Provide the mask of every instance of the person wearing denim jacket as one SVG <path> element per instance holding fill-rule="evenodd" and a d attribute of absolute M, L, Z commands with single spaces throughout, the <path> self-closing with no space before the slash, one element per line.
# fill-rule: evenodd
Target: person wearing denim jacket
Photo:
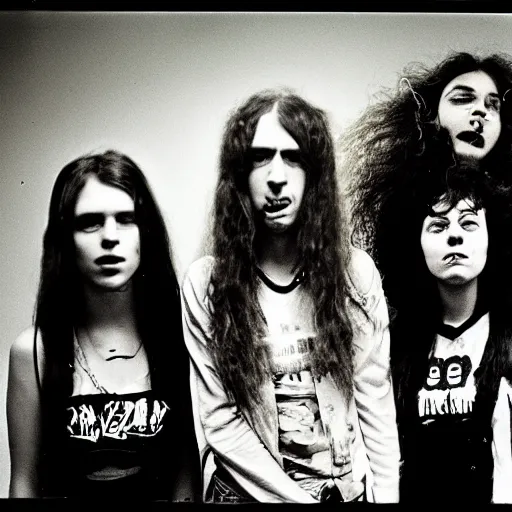
<path fill-rule="evenodd" d="M 309 137 L 317 125 L 327 126 L 325 115 L 296 95 L 286 92 L 265 91 L 249 99 L 228 121 L 221 158 L 221 178 L 217 190 L 213 256 L 206 256 L 193 263 L 187 271 L 182 287 L 184 337 L 191 359 L 191 384 L 196 433 L 205 464 L 203 493 L 208 502 L 279 502 L 312 503 L 323 501 L 351 501 L 398 502 L 399 452 L 392 384 L 390 380 L 388 314 L 379 273 L 369 255 L 338 238 L 332 243 L 343 244 L 346 251 L 340 258 L 345 266 L 332 263 L 332 274 L 324 280 L 311 269 L 312 264 L 297 256 L 293 227 L 303 220 L 309 194 L 320 194 L 313 179 L 314 162 L 302 153 L 315 150 L 301 139 L 301 126 L 293 133 L 293 126 L 309 116 L 313 118 L 305 136 Z M 226 141 L 232 131 L 242 130 L 251 125 L 253 132 L 245 135 L 251 149 L 245 148 L 251 159 L 248 174 L 250 202 L 241 199 L 245 213 L 252 207 L 255 233 L 255 259 L 243 269 L 254 272 L 248 277 L 238 273 L 238 282 L 247 279 L 254 284 L 263 327 L 253 322 L 248 325 L 257 333 L 255 345 L 251 348 L 243 331 L 244 319 L 240 304 L 243 300 L 234 286 L 222 288 L 226 277 L 225 261 L 240 253 L 234 239 L 229 249 L 220 243 L 219 227 L 231 211 L 220 202 L 227 175 Z M 326 287 L 340 279 L 336 272 L 341 267 L 343 272 L 339 295 L 330 295 L 323 299 L 345 314 L 349 330 L 344 341 L 350 355 L 322 372 L 314 352 L 322 341 L 321 311 L 315 301 L 315 278 Z M 317 212 L 327 218 L 322 227 L 344 233 L 336 210 Z M 328 161 L 323 170 L 336 198 L 337 191 L 334 176 L 334 156 L 331 143 Z M 247 346 L 216 345 L 227 330 L 234 329 Z M 225 329 L 218 327 L 222 301 L 232 301 Z M 269 368 L 255 387 L 250 373 L 260 362 Z M 350 369 L 348 387 L 340 384 L 339 371 L 342 364 Z M 264 240 L 282 239 L 285 234 L 287 251 L 282 252 Z M 213 454 L 216 468 L 210 483 L 207 478 L 209 453 Z M 288 273 L 282 271 L 287 256 L 295 257 Z M 246 191 L 238 178 L 233 182 L 241 196 Z M 235 382 L 236 368 L 227 368 L 238 365 L 244 379 Z M 344 333 L 337 332 L 333 343 L 343 344 Z M 242 393 L 248 389 L 256 394 L 247 400 Z M 333 142 L 325 129 L 323 144 Z M 301 188 L 300 176 L 307 175 Z"/>

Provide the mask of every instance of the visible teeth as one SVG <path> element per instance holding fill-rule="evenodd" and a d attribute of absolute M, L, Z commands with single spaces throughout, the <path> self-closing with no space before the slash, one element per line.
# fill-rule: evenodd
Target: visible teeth
<path fill-rule="evenodd" d="M 275 212 L 285 208 L 290 202 L 289 200 L 285 198 L 286 199 L 270 199 L 265 207 L 265 210 L 271 212 Z"/>

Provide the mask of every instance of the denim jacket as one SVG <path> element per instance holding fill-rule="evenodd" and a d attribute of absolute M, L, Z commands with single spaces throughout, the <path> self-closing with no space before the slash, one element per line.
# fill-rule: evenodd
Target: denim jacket
<path fill-rule="evenodd" d="M 261 388 L 261 405 L 240 411 L 227 394 L 215 368 L 208 347 L 210 316 L 207 291 L 215 260 L 208 255 L 193 263 L 186 274 L 182 288 L 182 302 L 184 337 L 191 359 L 191 385 L 196 434 L 201 452 L 210 447 L 218 460 L 244 490 L 260 502 L 313 503 L 317 501 L 284 471 L 278 444 L 278 419 L 274 385 L 270 379 Z M 379 274 L 371 258 L 363 251 L 354 248 L 350 272 L 350 296 L 346 298 L 354 334 L 354 397 L 347 407 L 345 398 L 328 375 L 315 381 L 318 402 L 322 423 L 329 426 L 332 437 L 344 438 L 348 422 L 355 427 L 355 440 L 350 447 L 354 482 L 366 479 L 367 500 L 378 502 L 398 502 L 399 450 L 394 401 L 389 366 L 389 346 L 388 313 Z M 371 281 L 369 289 L 362 289 L 361 283 Z"/>

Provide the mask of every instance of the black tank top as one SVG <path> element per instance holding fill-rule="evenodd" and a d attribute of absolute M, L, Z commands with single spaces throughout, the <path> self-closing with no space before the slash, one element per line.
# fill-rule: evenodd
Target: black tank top
<path fill-rule="evenodd" d="M 131 496 L 167 499 L 169 482 L 166 477 L 168 472 L 165 468 L 169 465 L 169 449 L 172 415 L 169 406 L 152 391 L 145 391 L 126 395 L 106 394 L 78 395 L 69 398 L 67 410 L 67 435 L 64 448 L 68 486 L 68 496 L 116 496 L 120 491 L 122 496 Z"/>

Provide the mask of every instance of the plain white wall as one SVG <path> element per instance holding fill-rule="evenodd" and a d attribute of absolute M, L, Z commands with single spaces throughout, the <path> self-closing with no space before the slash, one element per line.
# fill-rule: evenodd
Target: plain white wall
<path fill-rule="evenodd" d="M 452 50 L 512 52 L 512 19 L 511 15 L 465 14 L 336 13 L 332 14 L 124 13 L 0 12 L 0 223 L 1 227 L 0 280 L 0 497 L 8 496 L 9 458 L 6 427 L 5 404 L 9 346 L 18 334 L 30 324 L 38 278 L 42 239 L 51 188 L 58 171 L 69 161 L 87 152 L 115 148 L 130 155 L 146 173 L 168 222 L 180 281 L 187 266 L 200 254 L 216 176 L 216 168 L 221 132 L 229 111 L 257 89 L 286 84 L 329 112 L 336 135 L 357 116 L 381 86 L 395 86 L 401 69 L 412 60 L 433 64 Z"/>

